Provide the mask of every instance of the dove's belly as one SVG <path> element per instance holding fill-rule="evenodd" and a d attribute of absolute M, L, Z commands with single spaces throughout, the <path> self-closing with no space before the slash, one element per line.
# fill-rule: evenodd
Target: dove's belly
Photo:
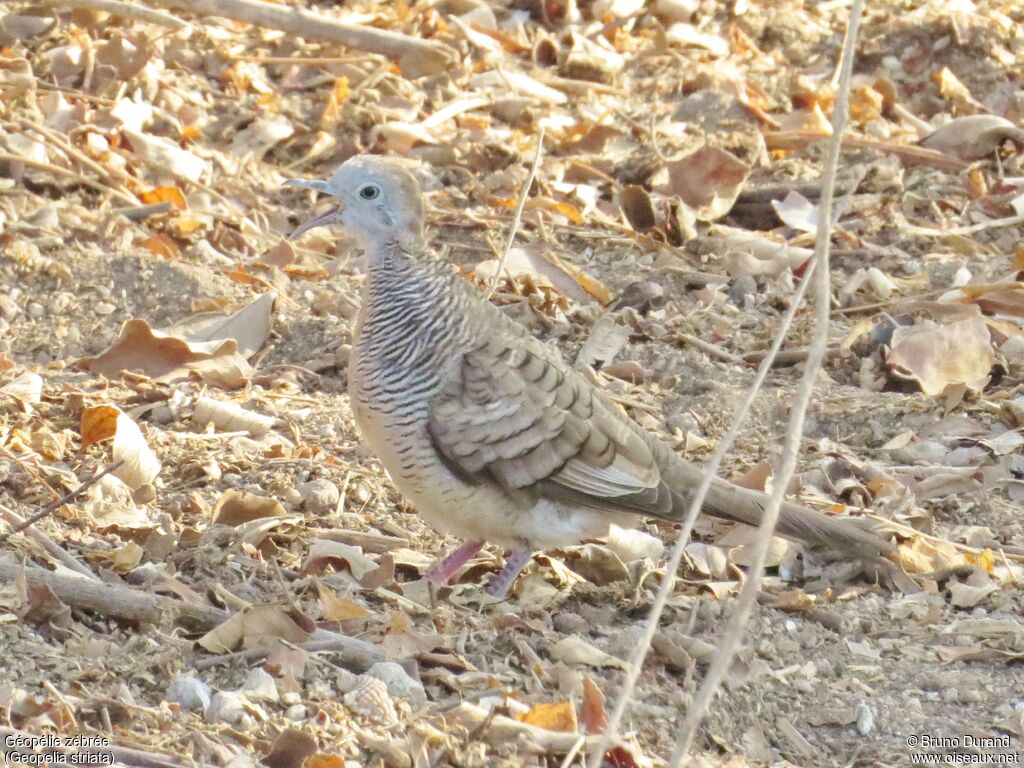
<path fill-rule="evenodd" d="M 441 459 L 426 431 L 427 411 L 425 405 L 399 414 L 374 407 L 372 393 L 364 391 L 356 383 L 351 392 L 352 409 L 361 434 L 388 472 L 397 488 L 423 518 L 439 531 L 469 540 L 483 540 L 510 549 L 525 545 L 535 551 L 576 544 L 582 540 L 606 535 L 610 522 L 629 523 L 623 517 L 587 508 L 544 499 L 536 500 L 528 493 L 511 493 L 492 482 L 469 483 L 452 473 Z"/>

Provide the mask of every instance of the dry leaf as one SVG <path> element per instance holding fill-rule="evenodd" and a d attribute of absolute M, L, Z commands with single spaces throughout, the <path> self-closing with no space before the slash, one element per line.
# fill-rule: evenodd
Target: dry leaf
<path fill-rule="evenodd" d="M 271 312 L 275 296 L 271 293 L 263 295 L 246 307 L 226 318 L 221 317 L 211 320 L 208 315 L 192 319 L 188 331 L 175 334 L 153 330 L 144 320 L 134 319 L 125 322 L 117 340 L 99 356 L 79 359 L 79 364 L 89 370 L 111 378 L 119 378 L 124 371 L 137 371 L 159 381 L 176 381 L 195 374 L 208 384 L 230 388 L 241 387 L 253 372 L 246 359 L 261 347 L 269 335 Z M 180 331 L 184 323 L 175 327 Z"/>
<path fill-rule="evenodd" d="M 33 413 L 33 407 L 41 402 L 43 383 L 42 377 L 33 373 L 24 373 L 0 388 L 0 394 L 14 399 L 21 407 L 28 416 Z M 4 357 L 0 353 L 0 363 Z M 4 398 L 0 396 L 0 404 Z"/>
<path fill-rule="evenodd" d="M 220 401 L 203 394 L 197 401 L 193 410 L 192 419 L 197 425 L 204 426 L 211 423 L 218 431 L 237 432 L 247 432 L 254 437 L 260 437 L 270 431 L 276 422 L 275 418 L 256 413 L 230 402 Z"/>
<path fill-rule="evenodd" d="M 134 152 L 139 156 L 150 162 L 154 167 L 193 182 L 198 182 L 210 164 L 204 160 L 161 137 L 152 136 L 125 126 L 121 131 L 129 142 Z"/>
<path fill-rule="evenodd" d="M 302 565 L 302 572 L 307 573 L 322 573 L 328 564 L 338 570 L 342 567 L 346 567 L 357 580 L 362 579 L 365 574 L 376 569 L 378 564 L 363 554 L 362 548 L 326 539 L 316 539 L 312 543 L 308 554 Z"/>
<path fill-rule="evenodd" d="M 988 327 L 982 318 L 974 317 L 944 326 L 937 326 L 931 323 L 907 327 L 897 326 L 892 339 L 892 346 L 886 361 L 895 374 L 917 381 L 925 394 L 936 396 L 944 393 L 948 387 L 960 385 L 979 391 L 987 383 L 994 359 Z"/>
<path fill-rule="evenodd" d="M 216 524 L 235 526 L 257 519 L 283 517 L 288 513 L 278 500 L 234 489 L 229 489 L 221 496 L 212 512 L 212 522 Z"/>
<path fill-rule="evenodd" d="M 83 448 L 113 437 L 113 462 L 124 462 L 112 473 L 134 491 L 142 485 L 152 482 L 160 471 L 161 465 L 154 452 L 149 448 L 139 427 L 129 416 L 115 406 L 97 406 L 83 409 L 80 421 Z"/>
<path fill-rule="evenodd" d="M 323 619 L 330 621 L 342 621 L 365 618 L 372 614 L 361 604 L 339 596 L 329 588 L 322 584 L 318 583 L 318 595 Z"/>
<path fill-rule="evenodd" d="M 306 641 L 315 627 L 307 617 L 280 606 L 272 605 L 262 605 L 244 608 L 210 631 L 197 641 L 204 648 L 212 653 L 226 653 L 234 651 L 240 646 L 245 649 L 261 646 L 272 640 L 285 640 L 294 644 L 300 644 Z"/>
<path fill-rule="evenodd" d="M 956 118 L 920 141 L 921 146 L 941 152 L 968 162 L 989 157 L 1006 141 L 1012 141 L 1019 150 L 1024 150 L 1024 131 L 1005 118 L 992 115 L 971 115 Z"/>
<path fill-rule="evenodd" d="M 271 768 L 304 768 L 304 764 L 308 765 L 307 758 L 312 758 L 318 751 L 318 740 L 306 732 L 293 728 L 285 728 L 276 738 L 269 753 L 263 758 L 262 763 Z"/>
<path fill-rule="evenodd" d="M 750 169 L 748 165 L 726 151 L 715 147 L 706 146 L 688 155 L 666 163 L 667 179 L 656 186 L 657 191 L 667 195 L 678 195 L 695 213 L 700 221 L 710 221 L 720 218 L 729 212 L 742 189 Z"/>
<path fill-rule="evenodd" d="M 626 185 L 619 190 L 617 197 L 620 208 L 633 230 L 639 233 L 645 233 L 656 227 L 658 222 L 657 216 L 649 194 L 641 187 L 637 185 Z"/>
<path fill-rule="evenodd" d="M 554 703 L 539 703 L 532 706 L 527 712 L 516 715 L 516 719 L 521 722 L 547 730 L 559 732 L 577 732 L 577 721 L 575 707 L 572 701 L 563 701 Z"/>
<path fill-rule="evenodd" d="M 582 664 L 595 667 L 613 667 L 625 669 L 626 665 L 624 661 L 597 648 L 577 636 L 569 636 L 561 640 L 551 648 L 550 653 L 552 659 L 569 664 Z"/>
<path fill-rule="evenodd" d="M 608 714 L 605 707 L 605 697 L 602 691 L 589 675 L 583 674 L 583 696 L 579 713 L 579 720 L 585 731 L 590 734 L 598 734 L 603 733 L 608 721 Z"/>

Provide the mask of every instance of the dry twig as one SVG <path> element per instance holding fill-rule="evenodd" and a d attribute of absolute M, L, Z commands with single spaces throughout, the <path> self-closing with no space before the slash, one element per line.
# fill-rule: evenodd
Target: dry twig
<path fill-rule="evenodd" d="M 827 348 L 831 293 L 829 251 L 832 232 L 832 211 L 836 176 L 849 105 L 849 87 L 863 0 L 854 0 L 844 40 L 837 94 L 832 118 L 835 132 L 829 148 L 822 174 L 821 215 L 815 247 L 815 292 L 814 331 L 783 445 L 782 455 L 774 473 L 773 488 L 758 530 L 753 552 L 753 561 L 727 627 L 692 705 L 687 711 L 670 765 L 676 768 L 686 759 L 695 734 L 731 663 L 756 602 L 773 533 L 786 491 L 796 468 L 806 413 Z"/>

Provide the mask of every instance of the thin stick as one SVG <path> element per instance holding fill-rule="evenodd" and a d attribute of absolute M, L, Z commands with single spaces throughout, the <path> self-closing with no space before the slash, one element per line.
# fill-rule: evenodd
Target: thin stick
<path fill-rule="evenodd" d="M 344 22 L 323 14 L 312 12 L 301 7 L 295 8 L 257 0 L 150 0 L 155 4 L 176 9 L 183 9 L 200 16 L 218 16 L 281 31 L 310 40 L 318 40 L 338 43 L 353 49 L 386 55 L 398 61 L 399 65 L 408 76 L 413 78 L 444 73 L 458 57 L 454 49 L 442 43 L 384 29 Z"/>
<path fill-rule="evenodd" d="M 95 474 L 88 480 L 45 507 L 39 512 L 15 527 L 12 532 L 16 535 L 77 497 L 104 477 L 124 464 L 123 458 L 112 464 L 102 471 Z"/>
<path fill-rule="evenodd" d="M 31 528 L 26 531 L 26 535 L 37 543 L 51 556 L 68 569 L 93 582 L 99 582 L 98 578 L 89 568 L 79 561 L 68 551 L 61 547 L 44 533 L 36 528 Z M 12 510 L 0 504 L 0 517 L 13 526 L 24 524 L 24 519 Z M 4 575 L 0 573 L 0 581 Z"/>
<path fill-rule="evenodd" d="M 603 736 L 590 758 L 590 768 L 599 768 L 603 763 L 603 756 L 616 737 L 622 719 L 631 699 L 669 596 L 675 586 L 676 576 L 699 513 L 726 454 L 735 442 L 752 406 L 783 343 L 800 306 L 815 265 L 811 262 L 792 297 L 788 308 L 778 327 L 773 344 L 765 356 L 745 397 L 736 412 L 728 430 L 718 444 L 704 468 L 702 477 L 681 527 L 666 567 L 666 573 L 647 618 L 643 634 L 629 663 L 616 705 L 611 714 Z"/>
<path fill-rule="evenodd" d="M 128 3 L 117 0 L 45 0 L 46 4 L 64 8 L 81 8 L 97 11 L 101 11 L 126 18 L 161 25 L 177 30 L 187 30 L 191 28 L 190 24 L 174 16 L 142 6 Z"/>
<path fill-rule="evenodd" d="M 683 721 L 676 749 L 668 765 L 678 768 L 687 758 L 694 737 L 707 709 L 729 668 L 756 602 L 774 529 L 787 488 L 796 468 L 806 414 L 827 347 L 831 298 L 829 251 L 832 232 L 832 213 L 835 184 L 849 104 L 849 86 L 855 55 L 855 48 L 863 0 L 854 0 L 845 36 L 836 99 L 832 117 L 834 130 L 822 174 L 822 192 L 819 207 L 821 213 L 815 246 L 815 291 L 814 330 L 806 363 L 784 441 L 782 454 L 774 475 L 773 488 L 758 530 L 753 552 L 753 562 L 724 634 L 701 686 Z"/>
<path fill-rule="evenodd" d="M 870 149 L 895 155 L 907 163 L 928 165 L 948 171 L 958 172 L 967 168 L 969 164 L 956 158 L 935 150 L 917 146 L 912 146 L 861 138 L 847 135 L 843 137 L 842 143 L 845 148 L 856 149 Z M 828 134 L 821 131 L 782 131 L 766 133 L 764 138 L 769 149 L 799 149 L 814 141 L 829 140 L 836 134 Z"/>
<path fill-rule="evenodd" d="M 8 153 L 0 152 L 0 161 L 8 162 L 21 163 L 28 167 L 51 173 L 55 175 L 68 177 L 80 183 L 102 192 L 111 194 L 129 205 L 136 206 L 141 202 L 136 198 L 124 192 L 101 183 L 76 172 L 45 162 L 33 160 L 22 156 Z"/>
<path fill-rule="evenodd" d="M 542 153 L 545 130 L 542 124 L 538 135 L 535 152 L 529 173 L 519 197 L 505 245 L 499 259 L 498 266 L 484 300 L 488 302 L 495 292 L 498 281 L 505 270 L 505 263 L 514 242 L 520 223 L 525 204 L 537 172 Z"/>

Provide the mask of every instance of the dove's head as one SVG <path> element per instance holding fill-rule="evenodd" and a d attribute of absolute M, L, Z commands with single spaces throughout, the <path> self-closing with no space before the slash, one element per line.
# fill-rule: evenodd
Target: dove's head
<path fill-rule="evenodd" d="M 336 204 L 302 223 L 290 234 L 290 239 L 295 239 L 311 229 L 324 226 L 336 226 L 345 230 L 369 250 L 390 243 L 414 242 L 422 238 L 424 217 L 422 197 L 419 185 L 411 173 L 395 161 L 384 157 L 367 155 L 353 157 L 342 164 L 328 181 L 288 180 L 286 184 L 320 191 L 333 197 Z"/>

